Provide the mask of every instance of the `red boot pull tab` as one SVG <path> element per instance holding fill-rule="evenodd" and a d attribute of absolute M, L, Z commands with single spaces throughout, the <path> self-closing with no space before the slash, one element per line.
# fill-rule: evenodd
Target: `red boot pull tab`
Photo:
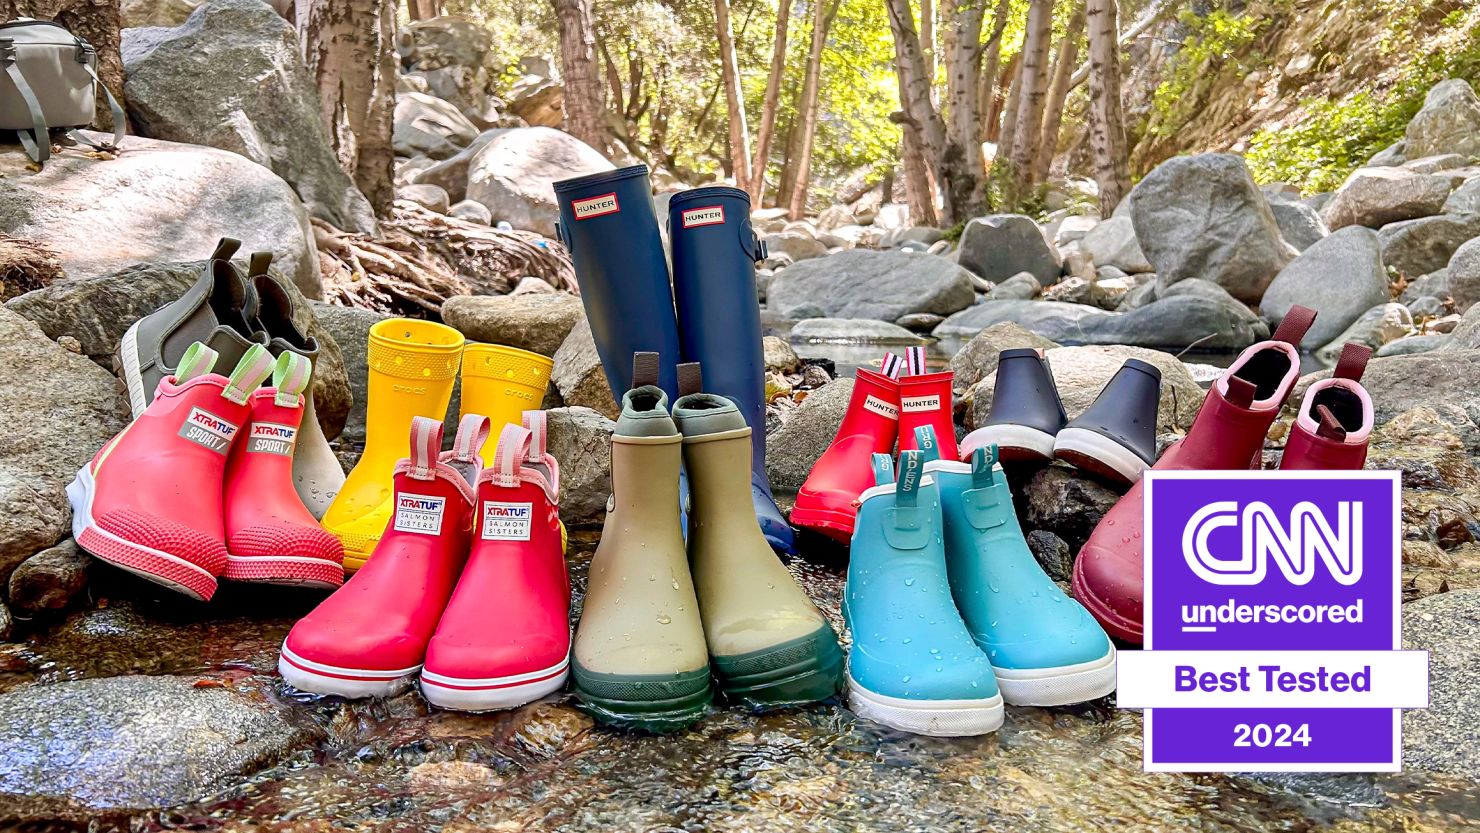
<path fill-rule="evenodd" d="M 1315 409 L 1319 424 L 1316 435 L 1320 437 L 1340 442 L 1346 440 L 1347 432 L 1327 405 L 1317 405 Z"/>
<path fill-rule="evenodd" d="M 1333 374 L 1333 378 L 1342 378 L 1356 381 L 1360 380 L 1372 355 L 1372 348 L 1356 343 L 1345 344 Z"/>
<path fill-rule="evenodd" d="M 1309 329 L 1313 324 L 1317 314 L 1315 310 L 1299 305 L 1293 305 L 1284 316 L 1272 337 L 1273 340 L 1282 341 L 1298 347 Z"/>
<path fill-rule="evenodd" d="M 1227 401 L 1231 404 L 1241 408 L 1248 409 L 1253 403 L 1257 390 L 1256 385 L 1238 376 L 1230 376 L 1227 381 Z"/>

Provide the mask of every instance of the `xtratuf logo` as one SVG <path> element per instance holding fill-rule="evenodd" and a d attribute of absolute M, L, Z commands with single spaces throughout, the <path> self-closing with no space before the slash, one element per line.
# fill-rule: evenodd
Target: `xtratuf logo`
<path fill-rule="evenodd" d="M 1317 560 L 1325 564 L 1326 570 L 1340 585 L 1355 586 L 1362 574 L 1362 503 L 1351 501 L 1339 501 L 1334 527 L 1317 506 L 1305 500 L 1295 504 L 1288 518 L 1281 518 L 1266 502 L 1249 502 L 1241 508 L 1237 501 L 1220 501 L 1208 504 L 1193 514 L 1182 531 L 1182 551 L 1187 564 L 1200 579 L 1215 585 L 1244 586 L 1262 583 L 1271 559 L 1292 585 L 1304 586 L 1315 576 Z M 1237 558 L 1221 558 L 1210 552 L 1209 539 L 1215 531 L 1232 527 L 1239 529 L 1240 546 Z"/>

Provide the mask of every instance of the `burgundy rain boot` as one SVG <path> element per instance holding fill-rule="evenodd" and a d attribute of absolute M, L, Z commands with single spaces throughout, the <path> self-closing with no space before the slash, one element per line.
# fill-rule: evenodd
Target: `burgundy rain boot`
<path fill-rule="evenodd" d="M 1167 470 L 1247 470 L 1262 448 L 1268 431 L 1280 411 L 1300 373 L 1299 343 L 1315 319 L 1315 311 L 1296 305 L 1287 313 L 1271 340 L 1249 346 L 1212 386 L 1185 437 L 1169 447 L 1152 469 Z M 1137 482 L 1101 520 L 1074 562 L 1073 594 L 1112 636 L 1138 645 L 1142 640 L 1143 571 L 1143 480 Z"/>
<path fill-rule="evenodd" d="M 1349 342 L 1344 348 L 1332 377 L 1315 383 L 1306 391 L 1296 420 L 1292 427 L 1280 465 L 1281 470 L 1356 470 L 1362 468 L 1366 459 L 1368 439 L 1375 423 L 1371 397 L 1359 382 L 1371 354 L 1370 348 Z"/>

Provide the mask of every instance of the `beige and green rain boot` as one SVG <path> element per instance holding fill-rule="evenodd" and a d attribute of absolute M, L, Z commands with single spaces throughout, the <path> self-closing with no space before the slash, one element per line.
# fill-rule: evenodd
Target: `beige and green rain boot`
<path fill-rule="evenodd" d="M 690 567 L 696 587 L 714 677 L 727 698 L 754 708 L 770 708 L 815 702 L 838 694 L 843 677 L 843 654 L 834 630 L 773 552 L 758 523 L 750 499 L 751 430 L 737 406 L 728 398 L 703 392 L 697 363 L 678 366 L 681 396 L 671 411 L 683 434 L 683 454 L 692 497 L 688 543 Z"/>
<path fill-rule="evenodd" d="M 710 672 L 703 625 L 680 529 L 678 488 L 682 438 L 669 414 L 667 395 L 658 386 L 658 354 L 640 353 L 634 357 L 633 389 L 625 393 L 612 441 L 611 462 L 613 492 L 601 538 L 590 567 L 583 611 L 575 636 L 571 681 L 581 707 L 603 723 L 657 732 L 677 730 L 702 717 L 711 702 Z"/>

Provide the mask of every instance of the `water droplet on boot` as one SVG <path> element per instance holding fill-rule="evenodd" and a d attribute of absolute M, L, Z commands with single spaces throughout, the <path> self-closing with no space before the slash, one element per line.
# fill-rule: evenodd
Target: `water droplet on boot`
<path fill-rule="evenodd" d="M 664 625 L 671 623 L 671 617 L 666 614 L 660 614 L 657 618 L 657 623 Z"/>
<path fill-rule="evenodd" d="M 915 582 L 915 578 L 905 578 L 904 582 L 906 586 L 913 586 Z"/>

